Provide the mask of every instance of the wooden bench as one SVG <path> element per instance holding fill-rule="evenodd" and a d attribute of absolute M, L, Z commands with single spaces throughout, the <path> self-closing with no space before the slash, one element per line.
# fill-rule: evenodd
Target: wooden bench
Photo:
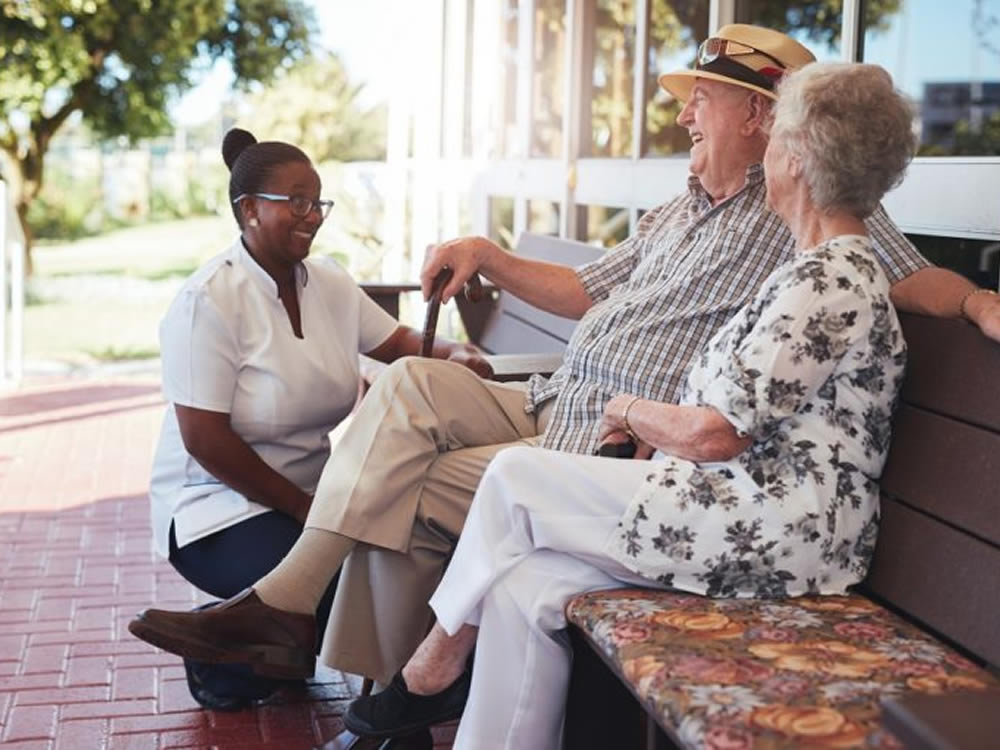
<path fill-rule="evenodd" d="M 474 304 L 460 294 L 455 300 L 470 342 L 488 354 L 497 380 L 522 380 L 533 373 L 551 374 L 558 366 L 577 321 L 548 313 L 531 306 L 509 293 L 487 285 L 485 298 Z M 605 250 L 584 243 L 531 233 L 522 233 L 515 251 L 519 256 L 577 267 L 599 257 Z M 400 293 L 420 290 L 419 284 L 362 284 L 362 288 L 386 310 L 398 318 Z"/>
<path fill-rule="evenodd" d="M 1000 747 L 1000 691 L 995 674 L 1000 656 L 1000 347 L 965 322 L 902 314 L 901 318 L 909 350 L 907 373 L 887 464 L 882 479 L 882 514 L 875 554 L 868 577 L 852 596 L 803 598 L 780 601 L 711 600 L 689 595 L 638 589 L 597 592 L 577 597 L 567 608 L 575 656 L 565 729 L 566 750 L 581 748 L 755 747 L 764 748 L 837 747 L 898 747 L 886 726 L 910 747 Z"/>

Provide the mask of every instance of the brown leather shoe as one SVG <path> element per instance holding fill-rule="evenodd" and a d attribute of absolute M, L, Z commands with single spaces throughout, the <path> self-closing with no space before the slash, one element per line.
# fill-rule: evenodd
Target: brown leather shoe
<path fill-rule="evenodd" d="M 316 627 L 315 616 L 285 611 L 266 605 L 251 588 L 211 608 L 197 611 L 176 612 L 154 609 L 145 610 L 129 623 L 129 631 L 138 638 L 177 655 L 196 660 L 215 663 L 247 663 L 257 674 L 282 678 L 301 678 L 313 675 L 315 663 Z"/>

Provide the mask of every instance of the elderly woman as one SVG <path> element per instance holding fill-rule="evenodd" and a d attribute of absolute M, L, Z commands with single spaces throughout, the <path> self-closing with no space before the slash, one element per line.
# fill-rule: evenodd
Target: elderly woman
<path fill-rule="evenodd" d="M 507 449 L 494 460 L 481 483 L 452 562 L 431 603 L 439 622 L 386 692 L 353 703 L 344 722 L 358 734 L 388 734 L 455 715 L 469 692 L 455 748 L 559 748 L 570 663 L 563 612 L 568 599 L 582 592 L 631 584 L 673 588 L 706 596 L 771 598 L 811 594 L 840 594 L 865 576 L 875 541 L 878 513 L 877 481 L 888 449 L 891 415 L 903 372 L 906 348 L 889 296 L 889 284 L 874 258 L 863 220 L 900 178 L 915 148 L 908 107 L 882 69 L 872 65 L 812 64 L 782 83 L 765 163 L 769 206 L 789 225 L 796 240 L 796 257 L 770 275 L 755 299 L 718 332 L 692 368 L 679 406 L 620 395 L 606 409 L 601 432 L 608 439 L 624 431 L 638 443 L 638 457 L 657 452 L 655 461 L 621 461 L 524 448 Z M 465 662 L 474 647 L 476 666 L 469 688 Z"/>

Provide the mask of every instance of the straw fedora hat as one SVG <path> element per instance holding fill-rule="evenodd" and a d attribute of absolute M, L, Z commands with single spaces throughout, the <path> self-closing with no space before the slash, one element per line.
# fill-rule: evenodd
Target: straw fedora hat
<path fill-rule="evenodd" d="M 697 78 L 720 81 L 743 87 L 776 100 L 774 90 L 782 75 L 815 60 L 814 56 L 808 49 L 785 34 L 761 27 L 744 24 L 731 24 L 722 27 L 699 47 L 694 69 L 674 72 L 662 75 L 658 79 L 661 86 L 679 100 L 686 101 Z"/>

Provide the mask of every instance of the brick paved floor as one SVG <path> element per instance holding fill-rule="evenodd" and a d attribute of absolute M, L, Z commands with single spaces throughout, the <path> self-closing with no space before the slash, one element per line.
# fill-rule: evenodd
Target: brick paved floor
<path fill-rule="evenodd" d="M 279 748 L 289 750 L 322 746 L 342 729 L 340 717 L 348 699 L 357 694 L 358 681 L 333 670 L 322 669 L 304 690 L 286 692 L 256 709 L 233 713 L 202 711 L 189 696 L 178 659 L 132 638 L 125 628 L 133 613 L 152 603 L 186 609 L 200 600 L 197 592 L 152 552 L 145 489 L 163 406 L 155 379 L 142 376 L 109 380 L 36 380 L 12 392 L 0 393 L 0 745 L 11 750 L 52 750 L 206 748 Z M 449 749 L 454 725 L 435 729 L 436 749 Z"/>

